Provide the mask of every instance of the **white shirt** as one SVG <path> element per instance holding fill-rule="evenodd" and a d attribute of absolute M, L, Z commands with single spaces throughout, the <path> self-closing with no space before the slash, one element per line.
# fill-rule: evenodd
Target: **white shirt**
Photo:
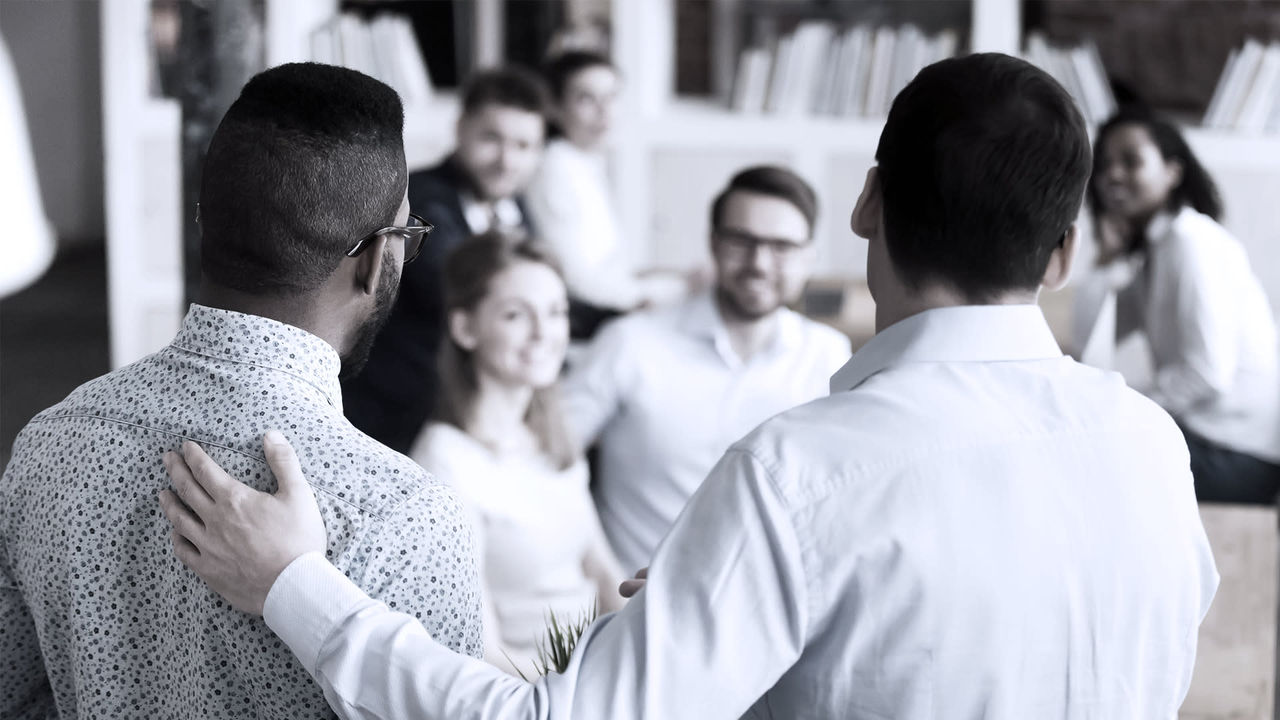
<path fill-rule="evenodd" d="M 525 202 L 538 234 L 558 261 L 571 296 L 597 306 L 629 311 L 646 301 L 663 304 L 676 300 L 684 291 L 684 285 L 673 283 L 669 276 L 637 277 L 635 259 L 628 250 L 610 195 L 604 156 L 579 149 L 562 137 L 548 143 L 538 171 L 525 195 Z"/>
<path fill-rule="evenodd" d="M 731 448 L 696 494 L 654 557 L 647 585 L 624 609 L 596 623 L 580 642 L 567 672 L 527 685 L 438 647 L 418 624 L 366 599 L 316 554 L 299 559 L 282 574 L 265 602 L 266 619 L 313 673 L 340 715 L 347 718 L 698 718 L 963 718 L 1174 718 L 1190 682 L 1200 624 L 1219 580 L 1197 511 L 1185 444 L 1170 417 L 1111 373 L 1085 367 L 1061 355 L 1037 307 L 1026 305 L 931 309 L 878 333 L 833 379 L 834 394 L 771 419 Z"/>
<path fill-rule="evenodd" d="M 582 357 L 573 362 L 562 392 L 564 415 L 583 448 L 598 440 L 599 458 L 594 492 L 601 521 L 625 571 L 631 572 L 648 565 L 654 550 L 703 479 L 730 444 L 771 416 L 826 394 L 830 375 L 850 358 L 850 341 L 837 331 L 783 307 L 775 312 L 776 334 L 772 343 L 744 362 L 733 349 L 710 291 L 665 310 L 631 315 L 605 327 Z"/>
<path fill-rule="evenodd" d="M 485 660 L 501 668 L 533 676 L 538 642 L 545 642 L 549 610 L 560 620 L 577 621 L 595 605 L 597 586 L 585 573 L 584 560 L 604 543 L 588 489 L 586 462 L 580 460 L 565 470 L 556 469 L 544 456 L 516 459 L 499 456 L 460 429 L 444 423 L 428 423 L 409 455 L 455 491 L 469 515 L 482 589 Z"/>
<path fill-rule="evenodd" d="M 482 202 L 470 193 L 463 191 L 459 196 L 464 218 L 472 235 L 479 236 L 491 231 L 495 231 L 520 234 L 523 227 L 523 214 L 515 200 L 510 197 L 501 198 L 490 203 Z"/>
<path fill-rule="evenodd" d="M 1173 215 L 1161 213 L 1149 223 L 1147 263 L 1122 265 L 1096 271 L 1082 284 L 1085 297 L 1102 297 L 1096 288 L 1120 288 L 1116 304 L 1116 333 L 1120 337 L 1139 329 L 1146 335 L 1154 362 L 1154 380 L 1147 393 L 1192 431 L 1220 445 L 1273 462 L 1280 462 L 1280 375 L 1275 321 L 1265 294 L 1240 243 L 1213 219 L 1188 207 Z"/>

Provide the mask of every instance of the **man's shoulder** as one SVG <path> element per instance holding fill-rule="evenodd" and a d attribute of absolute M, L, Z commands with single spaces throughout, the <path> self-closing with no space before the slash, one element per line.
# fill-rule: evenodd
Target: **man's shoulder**
<path fill-rule="evenodd" d="M 1169 415 L 1152 401 L 1128 387 L 1118 373 L 1103 371 L 1065 359 L 1048 361 L 1054 368 L 1031 370 L 1039 384 L 1021 379 L 1005 384 L 1006 368 L 994 368 L 991 376 L 970 373 L 958 378 L 943 364 L 915 364 L 879 372 L 855 388 L 822 397 L 783 412 L 762 423 L 738 444 L 767 465 L 786 466 L 788 478 L 828 466 L 861 471 L 886 470 L 918 463 L 935 463 L 942 455 L 960 457 L 1011 442 L 1033 442 L 1084 436 L 1141 437 L 1148 443 L 1172 449 L 1181 447 L 1181 433 Z"/>
<path fill-rule="evenodd" d="M 419 212 L 426 204 L 434 204 L 438 206 L 460 207 L 460 193 L 463 183 L 456 169 L 446 160 L 435 166 L 410 173 L 408 180 L 408 194 L 411 206 L 415 212 Z"/>
<path fill-rule="evenodd" d="M 606 323 L 601 329 L 594 343 L 604 346 L 613 346 L 635 350 L 652 347 L 653 343 L 671 339 L 680 335 L 680 323 L 684 313 L 681 305 L 636 311 L 621 316 Z"/>
<path fill-rule="evenodd" d="M 439 185 L 454 187 L 458 185 L 458 174 L 448 157 L 433 166 L 412 171 L 408 176 L 409 188 L 417 187 L 421 188 Z"/>
<path fill-rule="evenodd" d="M 812 319 L 800 313 L 788 310 L 793 317 L 796 324 L 800 329 L 800 335 L 803 339 L 804 345 L 824 351 L 837 351 L 848 355 L 851 351 L 851 343 L 848 336 L 828 324 Z"/>
<path fill-rule="evenodd" d="M 395 514 L 406 502 L 421 502 L 445 486 L 413 460 L 363 433 L 340 416 L 334 415 L 327 424 L 330 432 L 323 436 L 292 438 L 304 471 L 313 487 L 338 502 L 375 517 L 385 517 Z"/>
<path fill-rule="evenodd" d="M 131 406 L 139 399 L 135 394 L 150 389 L 147 384 L 157 356 L 166 350 L 143 358 L 130 364 L 86 381 L 66 395 L 63 399 L 37 413 L 28 425 L 58 421 L 64 419 L 110 414 L 113 410 Z"/>

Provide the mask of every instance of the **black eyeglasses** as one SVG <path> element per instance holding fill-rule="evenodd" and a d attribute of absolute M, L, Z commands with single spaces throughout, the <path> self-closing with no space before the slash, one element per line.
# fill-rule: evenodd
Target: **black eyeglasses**
<path fill-rule="evenodd" d="M 768 250 L 773 258 L 780 259 L 790 257 L 810 245 L 810 241 L 798 242 L 789 239 L 760 237 L 746 231 L 727 228 L 713 229 L 713 234 L 719 245 L 725 253 L 737 257 L 747 257 L 758 249 Z"/>
<path fill-rule="evenodd" d="M 410 213 L 408 226 L 390 226 L 382 228 L 356 242 L 345 254 L 349 257 L 355 257 L 367 248 L 371 242 L 381 235 L 386 234 L 395 234 L 400 236 L 405 240 L 404 264 L 411 262 L 419 255 L 425 243 L 426 236 L 430 233 L 434 226 L 416 214 Z"/>

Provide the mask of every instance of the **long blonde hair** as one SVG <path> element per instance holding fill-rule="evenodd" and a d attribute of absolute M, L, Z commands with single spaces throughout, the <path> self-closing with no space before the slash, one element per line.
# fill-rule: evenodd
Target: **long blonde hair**
<path fill-rule="evenodd" d="M 463 242 L 447 259 L 444 272 L 445 318 L 444 327 L 449 328 L 449 316 L 455 311 L 472 311 L 490 294 L 493 278 L 520 262 L 538 263 L 550 268 L 560 277 L 560 270 L 536 243 L 526 240 L 514 240 L 498 233 L 487 233 Z M 450 332 L 441 348 L 438 359 L 440 390 L 434 414 L 436 419 L 464 431 L 478 390 L 477 372 L 472 352 L 460 346 Z M 577 462 L 580 451 L 571 440 L 561 412 L 556 385 L 535 389 L 523 421 L 537 439 L 540 449 L 562 471 Z"/>

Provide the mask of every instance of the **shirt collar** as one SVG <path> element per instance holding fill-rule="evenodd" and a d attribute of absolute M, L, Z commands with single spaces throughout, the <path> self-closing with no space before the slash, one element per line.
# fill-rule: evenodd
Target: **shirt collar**
<path fill-rule="evenodd" d="M 682 321 L 683 328 L 692 336 L 705 339 L 711 342 L 730 365 L 740 364 L 741 360 L 732 349 L 724 322 L 714 297 L 714 288 L 691 298 Z M 800 320 L 796 313 L 785 307 L 780 307 L 774 313 L 773 320 L 776 324 L 776 332 L 773 340 L 767 348 L 762 349 L 760 355 L 768 355 L 799 344 L 802 331 Z"/>
<path fill-rule="evenodd" d="M 948 307 L 931 309 L 906 318 L 875 335 L 831 378 L 831 393 L 851 390 L 876 373 L 894 366 L 917 362 L 992 362 L 1061 358 L 1062 353 L 1037 304 L 1015 304 Z"/>
<path fill-rule="evenodd" d="M 490 231 L 507 231 L 521 227 L 523 220 L 523 215 L 518 205 L 513 198 L 507 197 L 494 201 L 491 213 L 490 206 L 478 200 L 471 192 L 464 191 L 459 195 L 465 219 L 469 229 L 473 235 L 480 235 Z M 499 227 L 494 227 L 494 219 Z"/>
<path fill-rule="evenodd" d="M 292 375 L 316 388 L 324 394 L 329 403 L 340 411 L 342 407 L 339 377 L 341 362 L 333 347 L 317 336 L 300 328 L 260 316 L 204 306 L 193 303 L 183 321 L 182 327 L 170 346 L 209 357 L 269 368 Z"/>
<path fill-rule="evenodd" d="M 1149 244 L 1158 243 L 1170 234 L 1173 227 L 1190 208 L 1185 206 L 1176 211 L 1162 210 L 1156 213 L 1147 224 L 1146 235 Z"/>

